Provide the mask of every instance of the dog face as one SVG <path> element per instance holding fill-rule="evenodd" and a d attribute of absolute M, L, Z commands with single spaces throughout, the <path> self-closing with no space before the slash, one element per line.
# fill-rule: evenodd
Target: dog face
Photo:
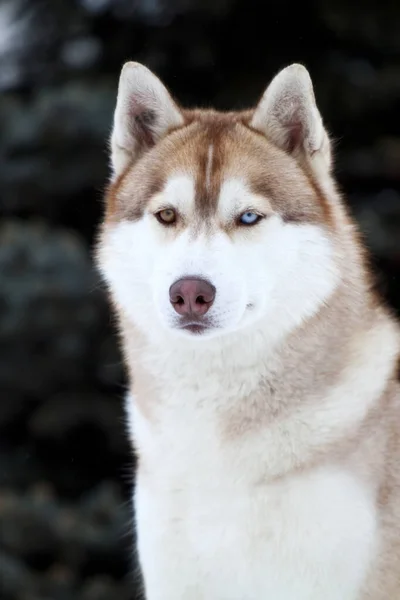
<path fill-rule="evenodd" d="M 332 208 L 318 184 L 320 176 L 329 178 L 330 158 L 329 143 L 313 99 L 307 72 L 300 66 L 290 67 L 277 76 L 254 111 L 238 113 L 220 113 L 212 111 L 182 111 L 177 107 L 160 81 L 143 66 L 128 63 L 122 71 L 112 139 L 113 178 L 106 198 L 107 210 L 98 245 L 98 263 L 118 307 L 142 330 L 199 340 L 224 335 L 258 323 L 275 334 L 289 330 L 314 313 L 332 292 L 338 279 L 332 231 Z"/>

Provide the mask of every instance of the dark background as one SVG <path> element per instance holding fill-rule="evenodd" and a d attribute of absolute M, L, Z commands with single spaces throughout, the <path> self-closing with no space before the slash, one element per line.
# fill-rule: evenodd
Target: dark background
<path fill-rule="evenodd" d="M 62 0 L 0 2 L 0 532 L 0 600 L 127 600 L 136 597 L 139 588 L 132 571 L 131 517 L 129 504 L 134 461 L 125 438 L 122 405 L 124 377 L 113 325 L 99 278 L 92 267 L 91 250 L 102 210 L 102 192 L 108 174 L 106 145 L 111 124 L 119 72 L 124 60 L 140 60 L 159 74 L 183 104 L 237 108 L 253 105 L 276 70 L 296 61 L 305 63 L 313 76 L 318 104 L 336 143 L 336 174 L 370 247 L 380 287 L 396 311 L 400 306 L 400 3 L 383 1 L 354 4 L 342 1 L 310 2 L 235 0 Z"/>

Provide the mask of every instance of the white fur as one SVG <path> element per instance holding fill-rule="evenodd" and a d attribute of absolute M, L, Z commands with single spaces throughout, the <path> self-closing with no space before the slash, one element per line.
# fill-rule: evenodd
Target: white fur
<path fill-rule="evenodd" d="M 268 199 L 263 196 L 259 196 L 251 192 L 243 179 L 238 177 L 232 178 L 222 182 L 218 204 L 218 210 L 222 218 L 223 222 L 229 222 L 242 213 L 248 211 L 258 211 L 264 214 L 268 208 L 269 216 L 272 214 L 272 209 L 268 202 Z"/>
<path fill-rule="evenodd" d="M 326 397 L 317 397 L 282 420 L 266 425 L 246 436 L 221 443 L 220 423 L 225 409 L 242 402 L 258 385 L 255 368 L 228 368 L 223 371 L 213 352 L 195 353 L 183 360 L 183 355 L 163 349 L 149 357 L 144 353 L 141 360 L 157 385 L 159 400 L 156 423 L 149 422 L 135 407 L 133 398 L 128 399 L 131 432 L 137 448 L 144 458 L 144 475 L 138 474 L 136 500 L 139 554 L 146 575 L 147 597 L 151 600 L 256 600 L 272 598 L 276 600 L 355 600 L 378 543 L 373 493 L 343 466 L 332 464 L 280 479 L 274 479 L 299 466 L 296 458 L 311 459 L 315 449 L 337 442 L 361 421 L 383 389 L 391 368 L 387 358 L 398 351 L 397 333 L 391 324 L 380 324 L 361 339 L 358 347 L 354 349 L 356 360 Z M 243 347 L 233 343 L 225 356 L 226 364 L 243 364 Z M 385 347 L 381 361 L 377 360 L 375 348 Z M 262 358 L 253 356 L 259 369 Z M 176 369 L 180 367 L 181 376 L 177 378 Z"/>
<path fill-rule="evenodd" d="M 314 313 L 333 291 L 338 281 L 338 271 L 335 264 L 333 245 L 321 228 L 310 224 L 301 225 L 286 223 L 276 214 L 272 214 L 250 231 L 239 231 L 235 242 L 215 224 L 199 231 L 197 226 L 190 226 L 193 208 L 194 185 L 185 175 L 170 180 L 156 200 L 162 206 L 178 207 L 189 226 L 177 237 L 160 225 L 150 212 L 139 222 L 122 222 L 109 229 L 100 257 L 103 274 L 111 286 L 119 304 L 142 330 L 160 340 L 177 333 L 178 318 L 169 300 L 169 288 L 177 280 L 186 276 L 205 277 L 216 287 L 216 299 L 208 315 L 216 327 L 201 337 L 206 338 L 240 329 L 262 319 L 267 323 L 271 343 Z M 243 182 L 232 180 L 225 183 L 221 192 L 221 218 L 228 222 L 233 218 L 232 211 L 227 215 L 227 206 L 236 204 L 238 213 L 260 203 L 259 197 L 251 195 Z M 158 324 L 149 330 L 148 323 Z M 152 200 L 152 210 L 157 202 Z M 181 333 L 189 338 L 192 334 Z M 243 205 L 237 205 L 238 198 Z"/>
<path fill-rule="evenodd" d="M 233 240 L 214 223 L 205 232 L 189 226 L 178 237 L 148 214 L 137 223 L 124 222 L 114 226 L 105 237 L 100 260 L 104 274 L 125 314 L 145 333 L 148 342 L 137 354 L 137 367 L 147 373 L 157 405 L 154 421 L 144 416 L 130 397 L 127 402 L 130 432 L 143 464 L 137 475 L 135 499 L 139 557 L 145 577 L 147 600 L 356 600 L 378 544 L 374 494 L 342 464 L 333 463 L 281 477 L 313 459 L 313 452 L 337 443 L 363 420 L 390 375 L 391 359 L 398 349 L 397 333 L 384 320 L 359 339 L 351 366 L 324 396 L 309 397 L 287 414 L 246 434 L 224 439 L 223 428 L 227 413 L 256 393 L 263 378 L 279 367 L 274 358 L 276 344 L 306 317 L 312 316 L 334 291 L 339 281 L 334 243 L 319 225 L 286 224 L 276 215 L 269 216 L 252 231 L 237 234 Z M 206 344 L 178 334 L 167 293 L 172 282 L 187 274 L 207 277 L 218 289 L 215 304 L 210 311 L 219 329 Z M 242 180 L 227 180 L 221 190 L 218 219 L 227 222 L 237 213 L 259 204 L 260 198 L 253 196 Z M 188 224 L 194 209 L 194 186 L 189 177 L 182 175 L 168 182 L 164 191 L 150 205 L 179 206 Z M 376 347 L 386 348 L 380 359 L 376 354 Z M 246 306 L 251 302 L 255 308 L 248 313 Z"/>
<path fill-rule="evenodd" d="M 209 188 L 210 190 L 213 159 L 213 155 L 214 149 L 212 144 L 211 143 L 208 149 L 207 156 L 206 172 L 205 177 L 206 187 L 209 191 Z"/>
<path fill-rule="evenodd" d="M 251 232 L 240 234 L 234 242 L 216 226 L 203 232 L 189 227 L 176 238 L 149 214 L 137 223 L 122 222 L 108 232 L 101 259 L 103 272 L 123 310 L 152 341 L 150 347 L 141 349 L 139 362 L 149 374 L 159 401 L 155 425 L 148 422 L 129 400 L 130 432 L 145 460 L 145 471 L 138 473 L 135 502 L 138 533 L 138 551 L 145 575 L 147 600 L 322 600 L 354 600 L 375 543 L 375 513 L 369 493 L 344 469 L 335 465 L 274 483 L 271 479 L 297 466 L 297 456 L 310 457 L 315 447 L 335 441 L 341 432 L 342 418 L 347 418 L 349 429 L 366 413 L 386 374 L 386 361 L 375 378 L 365 378 L 364 360 L 371 360 L 371 342 L 363 346 L 359 372 L 352 370 L 331 394 L 295 411 L 286 421 L 260 428 L 259 433 L 222 445 L 220 428 L 224 411 L 255 392 L 272 363 L 272 349 L 282 336 L 315 312 L 332 293 L 339 280 L 333 244 L 319 226 L 287 224 L 273 214 Z M 214 284 L 218 293 L 210 314 L 220 329 L 207 345 L 178 335 L 168 293 L 171 283 L 186 275 L 204 276 Z M 250 193 L 243 180 L 228 180 L 221 190 L 219 217 L 225 223 L 244 210 L 259 207 L 260 199 Z M 163 193 L 150 203 L 177 207 L 189 223 L 194 209 L 194 186 L 188 177 L 182 175 L 169 181 Z M 250 312 L 245 308 L 250 302 L 255 306 Z M 357 399 L 348 407 L 350 396 Z"/>
<path fill-rule="evenodd" d="M 337 468 L 317 469 L 310 474 L 294 476 L 288 481 L 257 488 L 227 479 L 224 475 L 231 470 L 227 465 L 216 473 L 212 465 L 216 458 L 206 451 L 211 466 L 209 475 L 212 483 L 203 474 L 196 478 L 197 463 L 193 462 L 192 476 L 185 471 L 171 479 L 169 490 L 156 485 L 155 481 L 147 482 L 139 473 L 136 496 L 136 515 L 138 526 L 138 548 L 146 578 L 146 592 L 148 600 L 356 600 L 375 545 L 375 514 L 373 502 L 361 485 L 345 471 Z M 165 455 L 160 459 L 165 464 Z"/>
<path fill-rule="evenodd" d="M 195 186 L 193 178 L 189 175 L 183 172 L 179 174 L 176 174 L 167 181 L 162 192 L 153 197 L 151 201 L 150 212 L 156 207 L 171 207 L 177 210 L 180 215 L 187 219 L 193 218 L 195 207 Z"/>

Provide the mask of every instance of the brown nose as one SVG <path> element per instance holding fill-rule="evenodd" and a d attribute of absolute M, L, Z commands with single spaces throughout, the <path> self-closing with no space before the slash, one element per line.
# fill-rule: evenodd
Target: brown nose
<path fill-rule="evenodd" d="M 178 314 L 184 316 L 192 316 L 197 317 L 205 315 L 215 300 L 216 291 L 213 285 L 203 279 L 195 278 L 177 280 L 170 288 L 169 293 L 171 303 Z"/>

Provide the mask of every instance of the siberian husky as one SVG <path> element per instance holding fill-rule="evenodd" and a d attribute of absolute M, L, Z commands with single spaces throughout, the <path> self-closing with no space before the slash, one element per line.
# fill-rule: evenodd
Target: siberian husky
<path fill-rule="evenodd" d="M 147 600 L 400 600 L 400 397 L 397 379 L 400 328 L 375 292 L 358 233 L 337 190 L 332 171 L 330 140 L 317 107 L 309 74 L 303 66 L 294 64 L 277 73 L 254 110 L 223 113 L 211 110 L 185 110 L 179 107 L 160 80 L 143 65 L 130 62 L 122 68 L 111 139 L 112 176 L 106 195 L 106 210 L 95 255 L 117 314 L 131 387 L 126 404 L 130 435 L 138 460 L 134 498 L 138 553 Z"/>

